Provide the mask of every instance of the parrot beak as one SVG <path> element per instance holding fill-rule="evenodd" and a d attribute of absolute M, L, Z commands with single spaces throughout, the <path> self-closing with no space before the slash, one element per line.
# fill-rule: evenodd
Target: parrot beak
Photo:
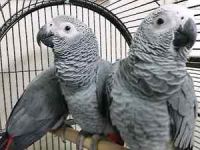
<path fill-rule="evenodd" d="M 54 46 L 53 41 L 52 41 L 54 36 L 53 32 L 49 31 L 47 31 L 47 26 L 45 25 L 41 28 L 40 29 L 37 35 L 37 42 L 39 46 L 41 46 L 41 42 L 48 47 L 53 48 Z"/>
<path fill-rule="evenodd" d="M 188 49 L 192 48 L 192 47 L 194 44 L 196 40 L 197 36 L 197 28 L 194 21 L 192 20 L 194 19 L 188 19 L 184 25 L 179 27 L 177 31 L 175 33 L 175 37 L 173 43 L 174 46 L 179 49 L 179 48 L 183 47 L 187 47 Z"/>

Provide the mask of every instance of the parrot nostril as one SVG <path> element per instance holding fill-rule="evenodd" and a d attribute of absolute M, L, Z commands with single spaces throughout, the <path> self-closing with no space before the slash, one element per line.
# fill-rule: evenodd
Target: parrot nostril
<path fill-rule="evenodd" d="M 49 34 L 49 38 L 51 36 L 54 36 L 54 33 L 50 32 Z"/>

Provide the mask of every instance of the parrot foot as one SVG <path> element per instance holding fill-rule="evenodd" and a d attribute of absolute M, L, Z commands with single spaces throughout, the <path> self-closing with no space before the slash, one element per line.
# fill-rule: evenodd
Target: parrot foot
<path fill-rule="evenodd" d="M 68 128 L 72 128 L 71 124 L 68 123 L 70 122 L 65 123 L 67 122 L 63 122 L 63 124 L 59 127 L 50 131 L 51 133 L 56 134 L 56 132 L 61 131 L 63 131 L 61 133 L 63 134 L 59 134 L 60 137 L 63 143 L 66 143 L 66 141 L 65 137 L 66 131 Z"/>
<path fill-rule="evenodd" d="M 92 135 L 91 133 L 86 132 L 82 130 L 79 132 L 79 136 L 76 144 L 76 150 L 83 150 L 83 148 L 84 138 L 87 137 L 92 136 L 91 139 L 92 137 L 92 142 L 90 146 L 89 150 L 97 150 L 98 146 L 97 148 L 98 143 L 101 138 L 100 135 L 96 134 Z"/>
<path fill-rule="evenodd" d="M 79 132 L 78 140 L 77 138 L 76 145 L 76 150 L 83 150 L 83 145 L 85 136 L 88 137 L 86 136 L 90 136 L 90 134 L 82 130 Z"/>
<path fill-rule="evenodd" d="M 66 139 L 65 138 L 65 133 L 67 129 L 68 128 L 72 128 L 72 126 L 70 124 L 66 123 L 64 123 L 61 128 L 63 129 L 63 132 L 61 133 L 63 133 L 60 137 L 63 143 L 67 143 Z"/>
<path fill-rule="evenodd" d="M 66 120 L 65 120 L 63 125 L 65 125 L 71 127 L 71 126 L 76 124 L 74 120 L 75 119 L 68 119 Z"/>
<path fill-rule="evenodd" d="M 98 143 L 101 139 L 101 136 L 97 134 L 94 134 L 92 137 L 92 142 L 89 150 L 97 150 L 98 148 Z"/>

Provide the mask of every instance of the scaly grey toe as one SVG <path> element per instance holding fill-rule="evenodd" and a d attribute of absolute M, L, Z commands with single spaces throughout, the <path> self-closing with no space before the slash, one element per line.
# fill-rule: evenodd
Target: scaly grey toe
<path fill-rule="evenodd" d="M 92 137 L 92 142 L 89 150 L 98 150 L 98 142 L 99 142 L 101 138 L 100 135 L 94 134 Z"/>

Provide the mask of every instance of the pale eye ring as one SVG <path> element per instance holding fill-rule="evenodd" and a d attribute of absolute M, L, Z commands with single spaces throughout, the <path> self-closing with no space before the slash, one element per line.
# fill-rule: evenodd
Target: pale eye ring
<path fill-rule="evenodd" d="M 162 18 L 158 18 L 157 23 L 159 25 L 160 25 L 164 24 L 164 20 Z"/>
<path fill-rule="evenodd" d="M 65 31 L 68 31 L 72 28 L 70 26 L 66 26 L 65 29 Z"/>

